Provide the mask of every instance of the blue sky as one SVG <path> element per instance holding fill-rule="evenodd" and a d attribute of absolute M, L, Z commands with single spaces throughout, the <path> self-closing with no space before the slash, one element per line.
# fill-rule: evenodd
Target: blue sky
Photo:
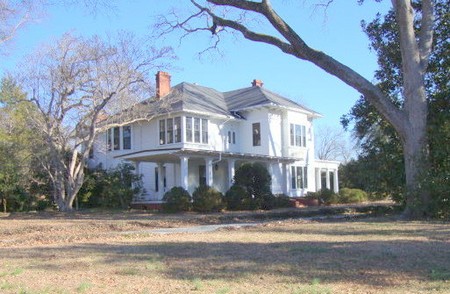
<path fill-rule="evenodd" d="M 317 120 L 316 125 L 333 126 L 340 127 L 339 120 L 342 115 L 347 113 L 360 95 L 353 89 L 309 63 L 284 54 L 280 50 L 265 44 L 260 44 L 229 36 L 220 44 L 223 55 L 203 56 L 200 60 L 196 53 L 208 47 L 211 36 L 206 33 L 186 38 L 179 44 L 177 35 L 169 35 L 164 42 L 159 39 L 158 44 L 173 46 L 178 59 L 174 63 L 174 68 L 170 70 L 173 85 L 185 81 L 211 87 L 221 91 L 226 91 L 249 86 L 253 79 L 263 80 L 265 87 L 284 96 L 300 103 L 324 115 L 324 118 Z M 377 67 L 375 55 L 368 48 L 368 39 L 361 30 L 360 21 L 373 19 L 377 12 L 385 12 L 389 7 L 390 1 L 375 2 L 366 0 L 363 6 L 356 5 L 356 1 L 334 1 L 325 14 L 323 10 L 314 10 L 313 4 L 320 0 L 275 0 L 271 2 L 278 11 L 309 45 L 328 54 L 357 71 L 371 81 Z M 165 13 L 174 6 L 181 12 L 191 8 L 189 1 L 171 0 L 162 1 L 150 0 L 131 0 L 127 1 L 117 1 L 115 9 L 105 11 L 101 10 L 95 15 L 89 13 L 81 7 L 50 7 L 46 15 L 20 32 L 10 46 L 8 57 L 1 56 L 0 69 L 0 77 L 8 70 L 13 70 L 24 55 L 28 54 L 41 44 L 57 39 L 65 32 L 72 31 L 77 34 L 87 35 L 113 33 L 119 30 L 131 31 L 139 36 L 150 35 L 154 16 Z"/>

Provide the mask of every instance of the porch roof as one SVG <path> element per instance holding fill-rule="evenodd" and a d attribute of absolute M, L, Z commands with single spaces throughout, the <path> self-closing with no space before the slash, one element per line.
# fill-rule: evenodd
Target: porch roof
<path fill-rule="evenodd" d="M 172 148 L 158 149 L 144 150 L 115 156 L 115 158 L 133 161 L 156 162 L 175 163 L 179 162 L 181 156 L 186 156 L 198 158 L 211 157 L 215 157 L 240 160 L 251 160 L 275 162 L 288 163 L 292 163 L 299 160 L 303 160 L 301 158 L 274 156 L 267 155 L 246 153 L 230 152 L 224 152 L 212 150 L 205 150 L 185 148 Z"/>

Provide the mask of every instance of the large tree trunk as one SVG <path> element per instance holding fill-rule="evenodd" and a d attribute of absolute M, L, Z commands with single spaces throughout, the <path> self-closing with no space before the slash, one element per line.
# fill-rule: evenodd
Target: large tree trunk
<path fill-rule="evenodd" d="M 417 218 L 426 217 L 430 202 L 429 195 L 425 190 L 420 187 L 423 180 L 423 176 L 427 171 L 427 165 L 425 155 L 423 151 L 424 147 L 418 140 L 409 140 L 404 146 L 405 173 L 406 177 L 406 205 L 404 215 L 408 217 Z"/>
<path fill-rule="evenodd" d="M 405 165 L 406 185 L 406 205 L 404 215 L 413 218 L 420 218 L 428 216 L 431 201 L 429 193 L 422 186 L 429 169 L 428 158 L 427 123 L 427 113 L 428 109 L 427 105 L 425 92 L 422 87 L 416 87 L 415 91 L 418 96 L 413 99 L 409 99 L 408 104 L 404 106 L 409 113 L 408 118 L 408 127 L 406 127 L 402 142 Z"/>

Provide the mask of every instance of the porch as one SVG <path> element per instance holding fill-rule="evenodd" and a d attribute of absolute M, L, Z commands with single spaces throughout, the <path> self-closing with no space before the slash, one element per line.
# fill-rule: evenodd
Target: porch
<path fill-rule="evenodd" d="M 144 175 L 143 179 L 146 192 L 133 202 L 137 205 L 160 205 L 165 193 L 173 187 L 178 186 L 182 187 L 192 194 L 196 188 L 201 185 L 207 185 L 213 187 L 224 194 L 232 185 L 236 169 L 241 165 L 247 162 L 259 162 L 265 165 L 272 177 L 272 191 L 275 193 L 283 193 L 289 196 L 289 164 L 294 162 L 298 159 L 262 155 L 211 151 L 205 150 L 195 150 L 179 148 L 180 149 L 150 150 L 133 153 L 117 157 L 134 163 L 136 168 L 136 173 Z"/>

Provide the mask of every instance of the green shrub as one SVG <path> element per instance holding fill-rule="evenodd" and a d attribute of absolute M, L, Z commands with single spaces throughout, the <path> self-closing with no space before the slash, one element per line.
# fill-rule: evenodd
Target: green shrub
<path fill-rule="evenodd" d="M 191 197 L 188 191 L 181 187 L 173 187 L 172 189 L 164 194 L 163 199 L 165 202 L 162 207 L 164 212 L 175 212 L 188 211 L 191 209 L 192 205 L 191 201 Z"/>
<path fill-rule="evenodd" d="M 270 209 L 274 207 L 274 197 L 271 191 L 271 177 L 265 166 L 259 163 L 246 163 L 239 167 L 236 171 L 234 179 L 235 185 L 243 186 L 247 192 L 252 208 L 254 205 L 254 209 Z"/>
<path fill-rule="evenodd" d="M 240 210 L 256 210 L 256 204 L 250 196 L 245 187 L 238 185 L 234 184 L 226 193 L 224 199 L 225 197 L 226 206 L 227 210 L 233 210 L 231 211 Z"/>
<path fill-rule="evenodd" d="M 127 209 L 134 196 L 143 192 L 141 177 L 143 176 L 134 174 L 135 167 L 127 162 L 123 164 L 120 164 L 115 168 L 106 171 L 100 168 L 86 172 L 85 181 L 77 196 L 81 207 L 94 207 L 117 208 Z"/>
<path fill-rule="evenodd" d="M 367 193 L 360 189 L 359 189 L 342 188 L 339 192 L 339 203 L 358 203 L 363 202 L 368 200 L 368 196 Z"/>
<path fill-rule="evenodd" d="M 317 192 L 313 193 L 308 193 L 307 197 L 316 197 L 316 199 L 318 199 L 320 204 L 330 205 L 339 203 L 339 199 L 338 195 L 331 190 L 326 188 L 324 188 Z"/>
<path fill-rule="evenodd" d="M 225 207 L 223 199 L 223 195 L 215 189 L 206 185 L 202 185 L 197 187 L 192 196 L 193 201 L 192 206 L 194 211 L 203 212 L 216 212 L 221 211 Z"/>
<path fill-rule="evenodd" d="M 284 194 L 277 194 L 279 195 L 275 195 L 275 203 L 274 208 L 284 208 L 291 207 L 291 198 L 288 196 Z"/>

